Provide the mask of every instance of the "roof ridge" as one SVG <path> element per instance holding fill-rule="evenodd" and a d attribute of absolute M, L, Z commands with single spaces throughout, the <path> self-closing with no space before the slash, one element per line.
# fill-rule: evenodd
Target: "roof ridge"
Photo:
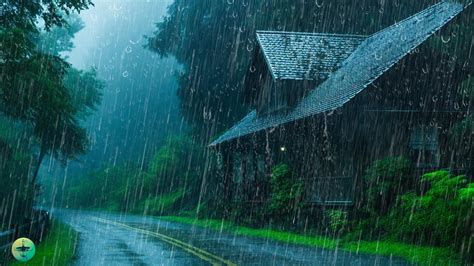
<path fill-rule="evenodd" d="M 430 6 L 420 11 L 415 13 L 412 15 L 394 23 L 369 35 L 368 37 L 371 37 L 378 34 L 389 30 L 408 20 L 412 19 L 421 15 L 429 12 L 436 7 L 441 5 L 446 2 L 459 2 L 455 0 L 442 0 L 437 3 Z"/>
<path fill-rule="evenodd" d="M 256 34 L 282 34 L 295 35 L 322 36 L 344 37 L 350 37 L 367 38 L 371 36 L 369 35 L 354 34 L 334 33 L 312 32 L 299 32 L 281 31 L 261 30 L 256 30 Z"/>
<path fill-rule="evenodd" d="M 343 60 L 352 53 L 359 44 L 368 38 L 368 36 L 356 35 L 344 35 L 338 34 L 316 33 L 273 31 L 257 31 L 256 36 L 256 40 L 258 45 L 261 49 L 266 65 L 273 80 L 311 80 L 318 79 L 335 71 Z M 342 43 L 343 45 L 338 49 L 334 49 L 334 43 Z M 305 45 L 299 43 L 298 36 L 305 40 Z M 321 58 L 316 58 L 320 53 L 325 53 Z M 282 64 L 282 58 L 286 59 L 286 63 Z M 333 46 L 328 44 L 333 42 Z M 293 69 L 289 70 L 290 66 Z M 286 76 L 283 72 L 287 73 Z"/>

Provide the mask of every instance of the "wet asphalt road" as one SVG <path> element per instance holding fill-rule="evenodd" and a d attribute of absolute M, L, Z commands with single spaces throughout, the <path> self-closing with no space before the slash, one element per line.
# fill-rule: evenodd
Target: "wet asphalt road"
<path fill-rule="evenodd" d="M 75 265 L 203 265 L 222 264 L 226 263 L 240 265 L 410 265 L 401 259 L 377 256 L 359 255 L 343 251 L 319 249 L 293 245 L 253 238 L 249 238 L 188 225 L 164 221 L 158 218 L 133 215 L 116 214 L 105 212 L 93 212 L 66 210 L 54 210 L 53 216 L 72 226 L 80 234 Z M 176 239 L 178 244 L 174 244 Z"/>

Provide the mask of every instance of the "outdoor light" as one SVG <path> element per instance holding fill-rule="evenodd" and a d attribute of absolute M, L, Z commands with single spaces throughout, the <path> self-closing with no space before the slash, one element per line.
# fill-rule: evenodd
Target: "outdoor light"
<path fill-rule="evenodd" d="M 282 146 L 281 148 L 280 146 L 280 151 L 284 152 L 285 150 L 286 152 L 286 147 Z"/>

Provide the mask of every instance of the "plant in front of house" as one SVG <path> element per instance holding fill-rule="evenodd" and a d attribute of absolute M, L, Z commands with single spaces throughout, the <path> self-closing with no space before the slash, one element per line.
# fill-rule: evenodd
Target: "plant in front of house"
<path fill-rule="evenodd" d="M 266 209 L 274 222 L 281 223 L 285 223 L 291 221 L 300 207 L 301 200 L 303 193 L 303 185 L 301 181 L 292 179 L 290 169 L 288 165 L 282 163 L 277 165 L 272 169 L 272 173 L 270 183 L 271 193 L 270 198 L 267 204 Z"/>
<path fill-rule="evenodd" d="M 473 238 L 471 230 L 473 222 L 472 213 L 473 209 L 474 191 L 473 183 L 469 183 L 467 177 L 463 175 L 456 176 L 445 170 L 440 170 L 423 175 L 421 181 L 429 183 L 430 187 L 423 195 L 416 195 L 413 191 L 402 196 L 400 206 L 394 209 L 382 222 L 390 229 L 392 236 L 398 239 L 424 243 L 430 245 L 454 247 L 463 254 L 468 254 L 472 253 L 472 249 L 471 245 Z"/>
<path fill-rule="evenodd" d="M 343 210 L 339 210 L 335 209 L 337 210 L 325 210 L 324 214 L 328 220 L 329 228 L 332 233 L 336 236 L 340 236 L 347 228 L 348 222 L 348 212 Z"/>
<path fill-rule="evenodd" d="M 430 187 L 423 194 L 410 191 L 400 196 L 399 203 L 391 208 L 387 214 L 374 217 L 360 221 L 355 231 L 348 235 L 348 239 L 386 239 L 421 245 L 444 247 L 456 250 L 459 254 L 472 260 L 472 246 L 473 236 L 471 230 L 473 223 L 474 184 L 469 182 L 468 178 L 464 175 L 455 176 L 446 170 L 439 170 L 422 175 L 420 182 Z"/>
<path fill-rule="evenodd" d="M 385 214 L 395 203 L 398 196 L 412 187 L 412 177 L 410 171 L 410 161 L 403 157 L 387 157 L 376 161 L 366 170 L 364 177 L 365 188 L 364 203 L 366 211 L 372 214 L 377 215 Z"/>

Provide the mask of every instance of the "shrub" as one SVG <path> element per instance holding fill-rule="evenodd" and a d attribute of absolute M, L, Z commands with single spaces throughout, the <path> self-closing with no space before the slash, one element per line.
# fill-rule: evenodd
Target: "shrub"
<path fill-rule="evenodd" d="M 369 212 L 382 214 L 386 213 L 393 204 L 397 196 L 411 187 L 410 162 L 409 160 L 403 157 L 389 157 L 375 161 L 366 171 L 364 178 L 366 188 L 364 192 L 366 208 Z"/>
<path fill-rule="evenodd" d="M 327 210 L 325 211 L 325 215 L 327 218 L 329 223 L 329 227 L 332 232 L 339 235 L 347 227 L 348 221 L 348 215 L 347 211 L 339 210 Z"/>
<path fill-rule="evenodd" d="M 270 199 L 267 205 L 267 211 L 275 221 L 280 221 L 285 222 L 289 220 L 292 216 L 298 210 L 303 192 L 303 186 L 302 182 L 291 178 L 291 173 L 287 164 L 278 164 L 273 168 L 270 182 L 271 194 Z"/>
<path fill-rule="evenodd" d="M 464 175 L 454 176 L 448 171 L 444 170 L 440 170 L 423 175 L 421 181 L 429 183 L 430 187 L 424 195 L 418 195 L 412 192 L 407 193 L 401 196 L 400 205 L 392 209 L 390 213 L 380 219 L 379 227 L 379 231 L 384 230 L 388 236 L 400 240 L 427 244 L 431 245 L 456 247 L 462 254 L 469 254 L 473 251 L 469 244 L 473 242 L 471 228 L 473 221 L 472 215 L 474 195 L 474 187 L 472 183 L 468 183 L 468 179 Z"/>

